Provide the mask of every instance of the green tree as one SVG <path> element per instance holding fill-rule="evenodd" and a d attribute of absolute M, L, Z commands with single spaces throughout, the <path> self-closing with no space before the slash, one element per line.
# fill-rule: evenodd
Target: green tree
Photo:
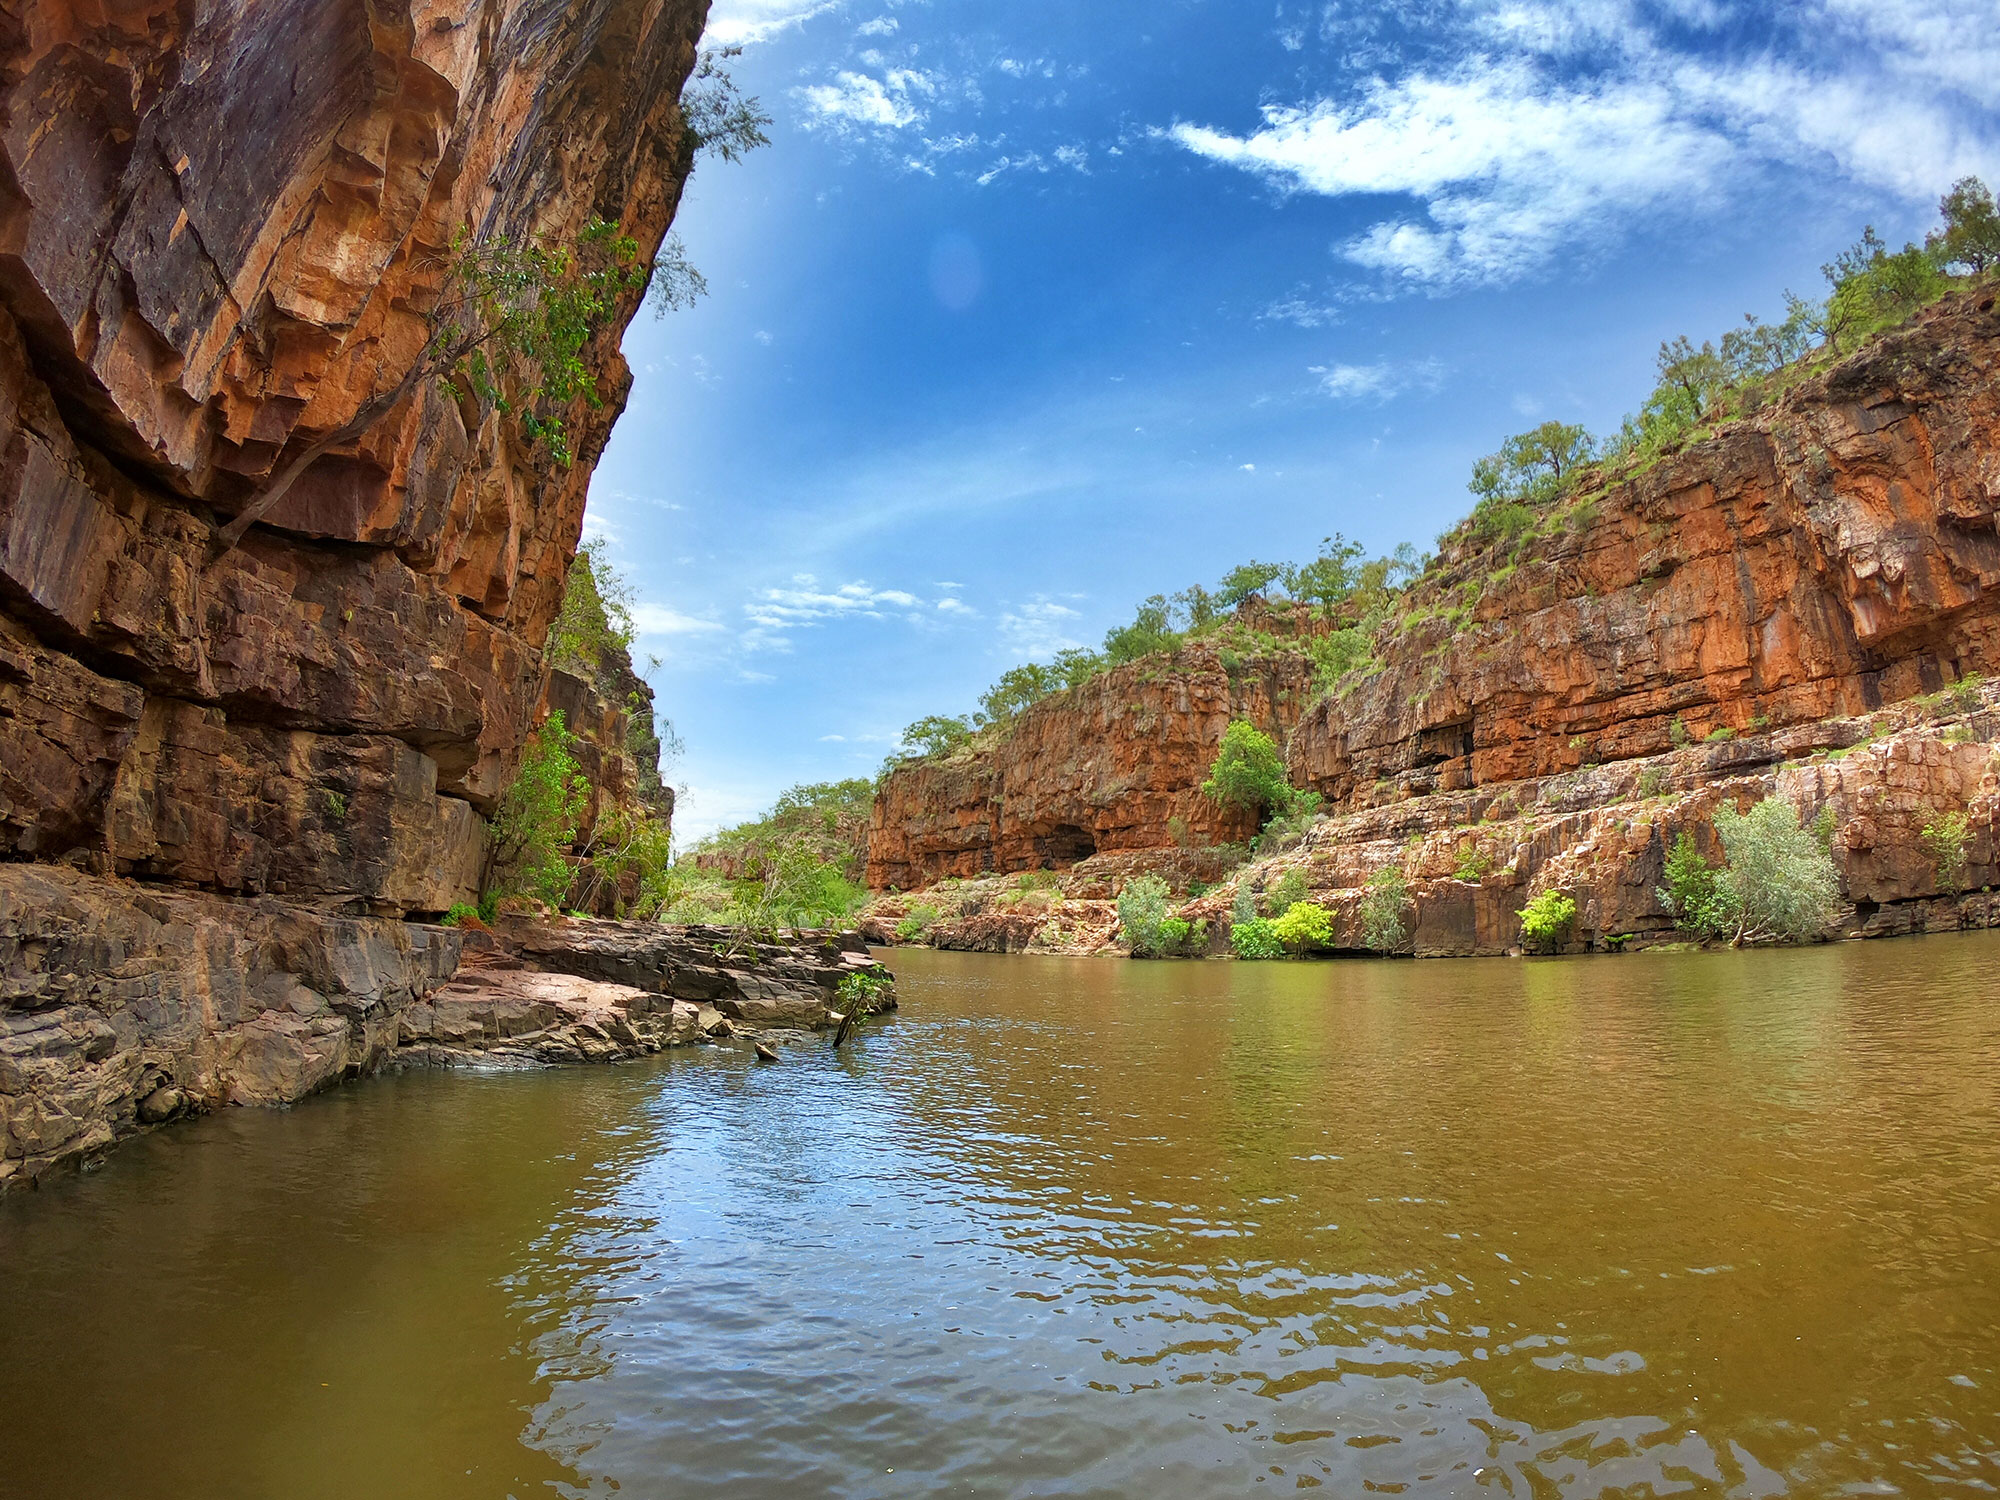
<path fill-rule="evenodd" d="M 548 638 L 546 654 L 553 664 L 575 675 L 594 680 L 608 656 L 628 654 L 636 633 L 630 609 L 633 591 L 610 563 L 604 538 L 594 538 L 581 544 L 568 572 L 561 606 Z"/>
<path fill-rule="evenodd" d="M 1064 675 L 1053 666 L 1030 662 L 1007 670 L 980 699 L 981 722 L 988 724 L 1005 724 L 1036 703 L 1065 687 Z"/>
<path fill-rule="evenodd" d="M 1812 827 L 1802 827 L 1795 809 L 1775 797 L 1756 804 L 1745 814 L 1725 805 L 1717 811 L 1713 824 L 1723 846 L 1727 867 L 1718 877 L 1715 900 L 1718 929 L 1729 933 L 1733 945 L 1765 939 L 1797 941 L 1819 934 L 1829 925 L 1838 911 L 1838 870 L 1827 844 Z"/>
<path fill-rule="evenodd" d="M 1543 892 L 1531 899 L 1526 907 L 1516 912 L 1521 921 L 1523 944 L 1543 952 L 1558 948 L 1567 941 L 1573 931 L 1578 909 L 1575 901 L 1565 893 L 1552 889 Z"/>
<path fill-rule="evenodd" d="M 973 736 L 974 728 L 965 718 L 931 714 L 906 727 L 902 734 L 900 748 L 905 753 L 928 759 L 944 757 L 967 744 Z"/>
<path fill-rule="evenodd" d="M 1932 859 L 1936 886 L 1939 891 L 1955 894 L 1963 891 L 1968 860 L 1966 847 L 1969 834 L 1969 818 L 1963 810 L 1935 815 L 1921 830 L 1920 839 Z"/>
<path fill-rule="evenodd" d="M 1122 937 L 1129 947 L 1133 957 L 1153 957 L 1162 951 L 1162 926 L 1167 921 L 1171 894 L 1167 881 L 1156 875 L 1147 874 L 1134 877 L 1126 882 L 1117 899 L 1117 909 Z"/>
<path fill-rule="evenodd" d="M 1283 957 L 1285 949 L 1277 936 L 1272 921 L 1254 916 L 1233 921 L 1229 937 L 1237 958 L 1249 960 L 1274 960 Z"/>
<path fill-rule="evenodd" d="M 724 64 L 743 54 L 740 44 L 703 50 L 682 92 L 680 104 L 690 160 L 706 152 L 728 163 L 740 160 L 747 152 L 770 144 L 766 128 L 773 123 L 756 98 L 744 96 Z"/>
<path fill-rule="evenodd" d="M 564 906 L 573 877 L 568 858 L 589 803 L 590 789 L 574 754 L 575 741 L 560 710 L 555 712 L 528 738 L 515 779 L 501 799 L 490 825 L 489 883 L 504 894 L 531 896 L 554 908 Z"/>
<path fill-rule="evenodd" d="M 1257 815 L 1260 824 L 1288 809 L 1294 795 L 1286 777 L 1283 759 L 1271 737 L 1246 720 L 1235 720 L 1228 726 L 1208 778 L 1201 784 L 1201 792 L 1224 809 L 1233 808 Z"/>
<path fill-rule="evenodd" d="M 1505 439 L 1498 451 L 1478 461 L 1468 487 L 1484 504 L 1520 503 L 1543 508 L 1566 494 L 1578 470 L 1595 456 L 1595 444 L 1585 427 L 1551 421 Z"/>
<path fill-rule="evenodd" d="M 1960 179 L 1940 201 L 1941 227 L 1926 238 L 1926 248 L 1941 267 L 1959 266 L 1977 276 L 2000 264 L 2000 213 L 1992 193 L 1978 176 Z"/>
<path fill-rule="evenodd" d="M 1299 901 L 1294 903 L 1280 916 L 1271 922 L 1272 934 L 1286 950 L 1298 954 L 1330 946 L 1332 941 L 1332 917 L 1326 909 L 1311 901 Z"/>
<path fill-rule="evenodd" d="M 1104 656 L 1109 665 L 1118 666 L 1152 654 L 1174 650 L 1181 644 L 1181 637 L 1172 629 L 1170 605 L 1164 596 L 1155 594 L 1138 607 L 1133 623 L 1108 631 L 1104 643 Z"/>
<path fill-rule="evenodd" d="M 1282 578 L 1286 570 L 1284 565 L 1252 561 L 1233 568 L 1222 576 L 1215 597 L 1224 609 L 1237 609 L 1252 597 L 1261 595 Z"/>
<path fill-rule="evenodd" d="M 1360 543 L 1350 541 L 1337 533 L 1323 539 L 1320 552 L 1311 562 L 1286 570 L 1283 576 L 1286 589 L 1292 598 L 1329 612 L 1352 597 L 1360 581 L 1365 550 Z"/>
<path fill-rule="evenodd" d="M 1383 866 L 1371 875 L 1357 909 L 1363 940 L 1367 947 L 1378 952 L 1392 952 L 1401 946 L 1409 936 L 1408 921 L 1412 900 L 1407 880 L 1399 866 Z"/>

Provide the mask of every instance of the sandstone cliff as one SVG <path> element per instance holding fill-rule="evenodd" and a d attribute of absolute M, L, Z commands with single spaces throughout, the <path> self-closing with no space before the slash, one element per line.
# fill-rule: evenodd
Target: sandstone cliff
<path fill-rule="evenodd" d="M 920 887 L 946 877 L 1049 868 L 1061 870 L 1101 852 L 1171 847 L 1177 840 L 1209 844 L 1246 839 L 1257 830 L 1248 816 L 1223 812 L 1199 792 L 1230 720 L 1247 717 L 1282 742 L 1306 709 L 1314 671 L 1307 657 L 1286 651 L 1229 661 L 1212 644 L 1196 643 L 1171 658 L 1150 658 L 1112 670 L 1030 707 L 1004 731 L 948 758 L 908 764 L 887 776 L 877 798 L 869 831 L 868 882 L 875 889 Z"/>
<path fill-rule="evenodd" d="M 1411 882 L 1409 952 L 1501 953 L 1518 943 L 1518 909 L 1534 891 L 1559 887 L 1579 900 L 1578 943 L 1659 941 L 1674 936 L 1657 891 L 1668 846 L 1684 830 L 1706 840 L 1715 806 L 1781 796 L 1810 816 L 1832 809 L 1848 931 L 1860 936 L 2000 921 L 1994 825 L 2000 814 L 2000 722 L 1977 678 L 2000 671 L 2000 317 L 1991 286 L 1947 299 L 1907 326 L 1797 382 L 1763 409 L 1635 474 L 1591 476 L 1539 534 L 1489 547 L 1465 532 L 1402 598 L 1367 667 L 1306 704 L 1304 680 L 1264 727 L 1287 732 L 1290 779 L 1326 796 L 1325 817 L 1296 845 L 1249 863 L 1182 914 L 1207 919 L 1219 944 L 1239 885 L 1259 890 L 1293 868 L 1336 914 L 1339 946 L 1361 947 L 1355 909 L 1370 874 L 1393 865 Z M 1208 688 L 1156 696 L 1139 722 L 1141 662 L 1031 710 L 1014 738 L 982 753 L 895 771 L 878 799 L 870 882 L 913 888 L 946 876 L 1074 864 L 1055 906 L 1031 903 L 1002 887 L 957 890 L 929 939 L 942 945 L 1089 950 L 1112 940 L 1107 896 L 1136 869 L 1182 862 L 1164 823 L 1176 811 L 1206 844 L 1248 832 L 1219 826 L 1195 790 L 1231 711 L 1211 671 L 1193 670 Z M 1943 882 L 1921 835 L 1930 820 L 1966 816 L 1964 893 Z M 1063 847 L 1033 842 L 1052 817 L 1094 832 Z M 878 902 L 869 930 L 886 938 L 910 902 Z M 1079 860 L 1098 848 L 1125 850 L 1116 873 Z M 1154 685 L 1180 682 L 1181 671 L 1153 663 Z"/>
<path fill-rule="evenodd" d="M 498 797 L 543 691 L 542 645 L 578 534 L 588 472 L 630 383 L 611 327 L 591 353 L 604 405 L 569 412 L 579 462 L 563 469 L 524 442 L 516 424 L 432 381 L 356 442 L 323 458 L 241 547 L 206 567 L 209 537 L 289 455 L 398 381 L 420 349 L 440 254 L 458 229 L 572 236 L 594 215 L 620 223 L 650 252 L 667 229 L 688 163 L 676 101 L 706 12 L 702 0 L 602 0 L 586 5 L 329 0 L 110 7 L 6 1 L 0 17 L 0 853 L 47 859 L 87 852 L 103 867 L 235 893 L 269 892 L 387 914 L 441 910 L 468 895 L 479 871 L 479 817 Z"/>
<path fill-rule="evenodd" d="M 60 0 L 0 0 L 0 861 L 0 903 L 0 1186 L 82 1156 L 135 1126 L 219 1102 L 287 1100 L 428 1037 L 414 1011 L 457 965 L 458 935 L 387 919 L 440 912 L 477 894 L 483 826 L 539 713 L 563 705 L 583 732 L 608 796 L 642 793 L 643 769 L 626 751 L 624 703 L 546 670 L 542 649 L 578 538 L 587 478 L 630 385 L 617 346 L 635 291 L 587 353 L 599 396 L 564 413 L 577 462 L 562 468 L 472 394 L 425 382 L 358 439 L 326 454 L 239 547 L 214 559 L 213 536 L 272 475 L 414 367 L 445 250 L 457 231 L 569 241 L 594 217 L 618 223 L 650 255 L 669 226 L 693 152 L 679 111 L 707 0 L 140 0 L 108 6 Z"/>

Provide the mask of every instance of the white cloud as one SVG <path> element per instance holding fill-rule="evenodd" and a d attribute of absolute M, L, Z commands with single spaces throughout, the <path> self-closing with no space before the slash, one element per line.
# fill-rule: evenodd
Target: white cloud
<path fill-rule="evenodd" d="M 1446 76 L 1416 74 L 1393 84 L 1376 79 L 1350 104 L 1326 100 L 1298 109 L 1268 107 L 1263 128 L 1242 138 L 1202 126 L 1176 124 L 1171 137 L 1195 153 L 1256 172 L 1286 187 L 1328 195 L 1398 194 L 1423 200 L 1432 223 L 1396 221 L 1379 224 L 1345 248 L 1350 259 L 1415 281 L 1497 281 L 1532 268 L 1558 244 L 1608 218 L 1619 217 L 1668 197 L 1698 197 L 1728 154 L 1721 138 L 1676 116 L 1672 94 L 1654 82 L 1626 80 L 1592 87 L 1553 89 L 1529 63 L 1471 66 Z"/>
<path fill-rule="evenodd" d="M 939 612 L 971 616 L 978 613 L 957 597 L 946 597 L 937 601 L 936 608 Z"/>
<path fill-rule="evenodd" d="M 1339 363 L 1309 367 L 1308 373 L 1316 376 L 1319 392 L 1333 399 L 1365 399 L 1386 400 L 1411 389 L 1434 390 L 1442 380 L 1444 368 L 1434 360 L 1403 364 L 1382 363 L 1365 365 Z"/>
<path fill-rule="evenodd" d="M 859 580 L 831 589 L 822 588 L 812 574 L 798 574 L 789 588 L 765 588 L 743 609 L 750 626 L 738 642 L 747 650 L 789 650 L 789 632 L 802 628 L 815 628 L 829 621 L 860 619 L 883 620 L 892 614 L 907 615 L 923 608 L 923 601 L 906 591 L 874 588 Z"/>
<path fill-rule="evenodd" d="M 1183 121 L 1163 134 L 1192 153 L 1257 174 L 1281 189 L 1340 197 L 1383 195 L 1415 200 L 1420 212 L 1390 212 L 1336 248 L 1348 260 L 1404 283 L 1432 287 L 1503 281 L 1535 270 L 1561 248 L 1599 244 L 1653 215 L 1745 201 L 1773 172 L 1808 181 L 1830 177 L 1920 203 L 1956 177 L 2000 163 L 2000 36 L 1991 0 L 1798 0 L 1777 9 L 1760 0 L 1441 0 L 1388 18 L 1422 38 L 1425 50 L 1406 59 L 1381 41 L 1379 23 L 1337 6 L 1342 22 L 1326 38 L 1368 38 L 1368 66 L 1386 70 L 1341 91 L 1292 107 L 1266 106 L 1261 127 L 1241 134 Z M 1769 33 L 1756 52 L 1685 51 L 1665 24 L 1720 33 L 1753 21 Z M 1267 314 L 1304 322 L 1313 310 L 1296 297 Z"/>
<path fill-rule="evenodd" d="M 1081 645 L 1067 633 L 1071 622 L 1081 617 L 1077 610 L 1040 596 L 1000 616 L 1000 632 L 1003 649 L 1011 659 L 1036 660 L 1054 656 L 1057 652 Z"/>
<path fill-rule="evenodd" d="M 898 130 L 919 124 L 926 118 L 922 102 L 936 95 L 936 83 L 920 70 L 888 69 L 883 78 L 842 70 L 833 84 L 811 85 L 797 91 L 799 97 L 815 113 L 817 123 L 838 128 L 864 127 L 879 130 Z"/>
<path fill-rule="evenodd" d="M 1239 466 L 1240 472 L 1249 473 L 1254 473 L 1256 469 L 1255 463 L 1245 463 Z"/>
<path fill-rule="evenodd" d="M 640 603 L 633 607 L 631 613 L 634 626 L 641 636 L 699 634 L 717 632 L 725 628 L 720 622 L 688 615 L 666 606 L 650 603 Z"/>
<path fill-rule="evenodd" d="M 899 23 L 896 18 L 885 15 L 866 22 L 857 28 L 856 36 L 885 36 L 893 34 L 899 29 Z"/>
<path fill-rule="evenodd" d="M 781 31 L 835 8 L 839 0 L 714 0 L 703 36 L 704 43 L 710 45 L 744 45 L 763 41 Z"/>

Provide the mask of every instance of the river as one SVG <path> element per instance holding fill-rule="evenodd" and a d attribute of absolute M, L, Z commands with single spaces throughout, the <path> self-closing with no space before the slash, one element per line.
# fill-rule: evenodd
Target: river
<path fill-rule="evenodd" d="M 892 1496 L 1210 1496 L 1320 1488 L 1334 1496 L 1991 1494 L 2000 1469 L 2000 933 L 1785 950 L 1513 961 L 1225 964 L 895 953 L 904 1007 L 835 1059 L 822 1038 L 761 1067 L 746 1052 L 686 1053 L 614 1068 L 389 1077 L 330 1092 L 287 1112 L 227 1111 L 129 1143 L 95 1172 L 0 1201 L 0 1494 L 46 1500 L 104 1497 Z"/>

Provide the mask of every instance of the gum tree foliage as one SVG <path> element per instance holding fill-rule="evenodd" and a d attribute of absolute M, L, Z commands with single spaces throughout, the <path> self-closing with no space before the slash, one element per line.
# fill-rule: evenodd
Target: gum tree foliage
<path fill-rule="evenodd" d="M 1227 728 L 1208 778 L 1201 785 L 1202 793 L 1223 808 L 1253 813 L 1262 824 L 1290 809 L 1295 793 L 1286 778 L 1284 761 L 1271 737 L 1246 720 L 1233 720 Z"/>
<path fill-rule="evenodd" d="M 1134 957 L 1151 957 L 1161 952 L 1162 928 L 1168 917 L 1171 889 L 1165 880 L 1155 875 L 1140 875 L 1126 882 L 1117 899 L 1117 908 L 1122 936 Z"/>
<path fill-rule="evenodd" d="M 1378 952 L 1392 952 L 1403 945 L 1409 936 L 1408 919 L 1412 904 L 1408 883 L 1401 868 L 1390 864 L 1371 874 L 1357 909 L 1363 940 L 1367 947 Z"/>
<path fill-rule="evenodd" d="M 2000 265 L 2000 208 L 1996 208 L 1995 197 L 1979 177 L 1969 177 L 1959 180 L 1940 201 L 1941 227 L 1926 237 L 1926 248 L 1942 268 L 1958 267 L 1973 275 L 1980 275 Z"/>
<path fill-rule="evenodd" d="M 1547 890 L 1534 897 L 1516 914 L 1521 919 L 1523 944 L 1544 952 L 1557 948 L 1567 941 L 1573 931 L 1578 909 L 1575 901 L 1565 893 L 1555 890 Z"/>
<path fill-rule="evenodd" d="M 1801 941 L 1821 934 L 1838 912 L 1838 870 L 1831 853 L 1832 821 L 1828 812 L 1812 827 L 1802 827 L 1796 810 L 1775 797 L 1758 803 L 1743 814 L 1725 805 L 1715 814 L 1714 827 L 1723 847 L 1724 867 L 1711 866 L 1688 835 L 1681 834 L 1668 858 L 1665 886 L 1657 893 L 1680 928 L 1696 935 L 1728 939 L 1733 946 L 1759 941 Z"/>
<path fill-rule="evenodd" d="M 1287 951 L 1300 955 L 1308 951 L 1328 947 L 1332 941 L 1332 915 L 1324 908 L 1310 901 L 1297 901 L 1270 923 L 1272 934 Z"/>
<path fill-rule="evenodd" d="M 574 753 L 575 742 L 561 711 L 556 711 L 528 738 L 516 778 L 503 796 L 490 824 L 488 885 L 506 895 L 530 896 L 556 908 L 564 905 L 573 876 L 568 858 L 591 794 Z"/>

